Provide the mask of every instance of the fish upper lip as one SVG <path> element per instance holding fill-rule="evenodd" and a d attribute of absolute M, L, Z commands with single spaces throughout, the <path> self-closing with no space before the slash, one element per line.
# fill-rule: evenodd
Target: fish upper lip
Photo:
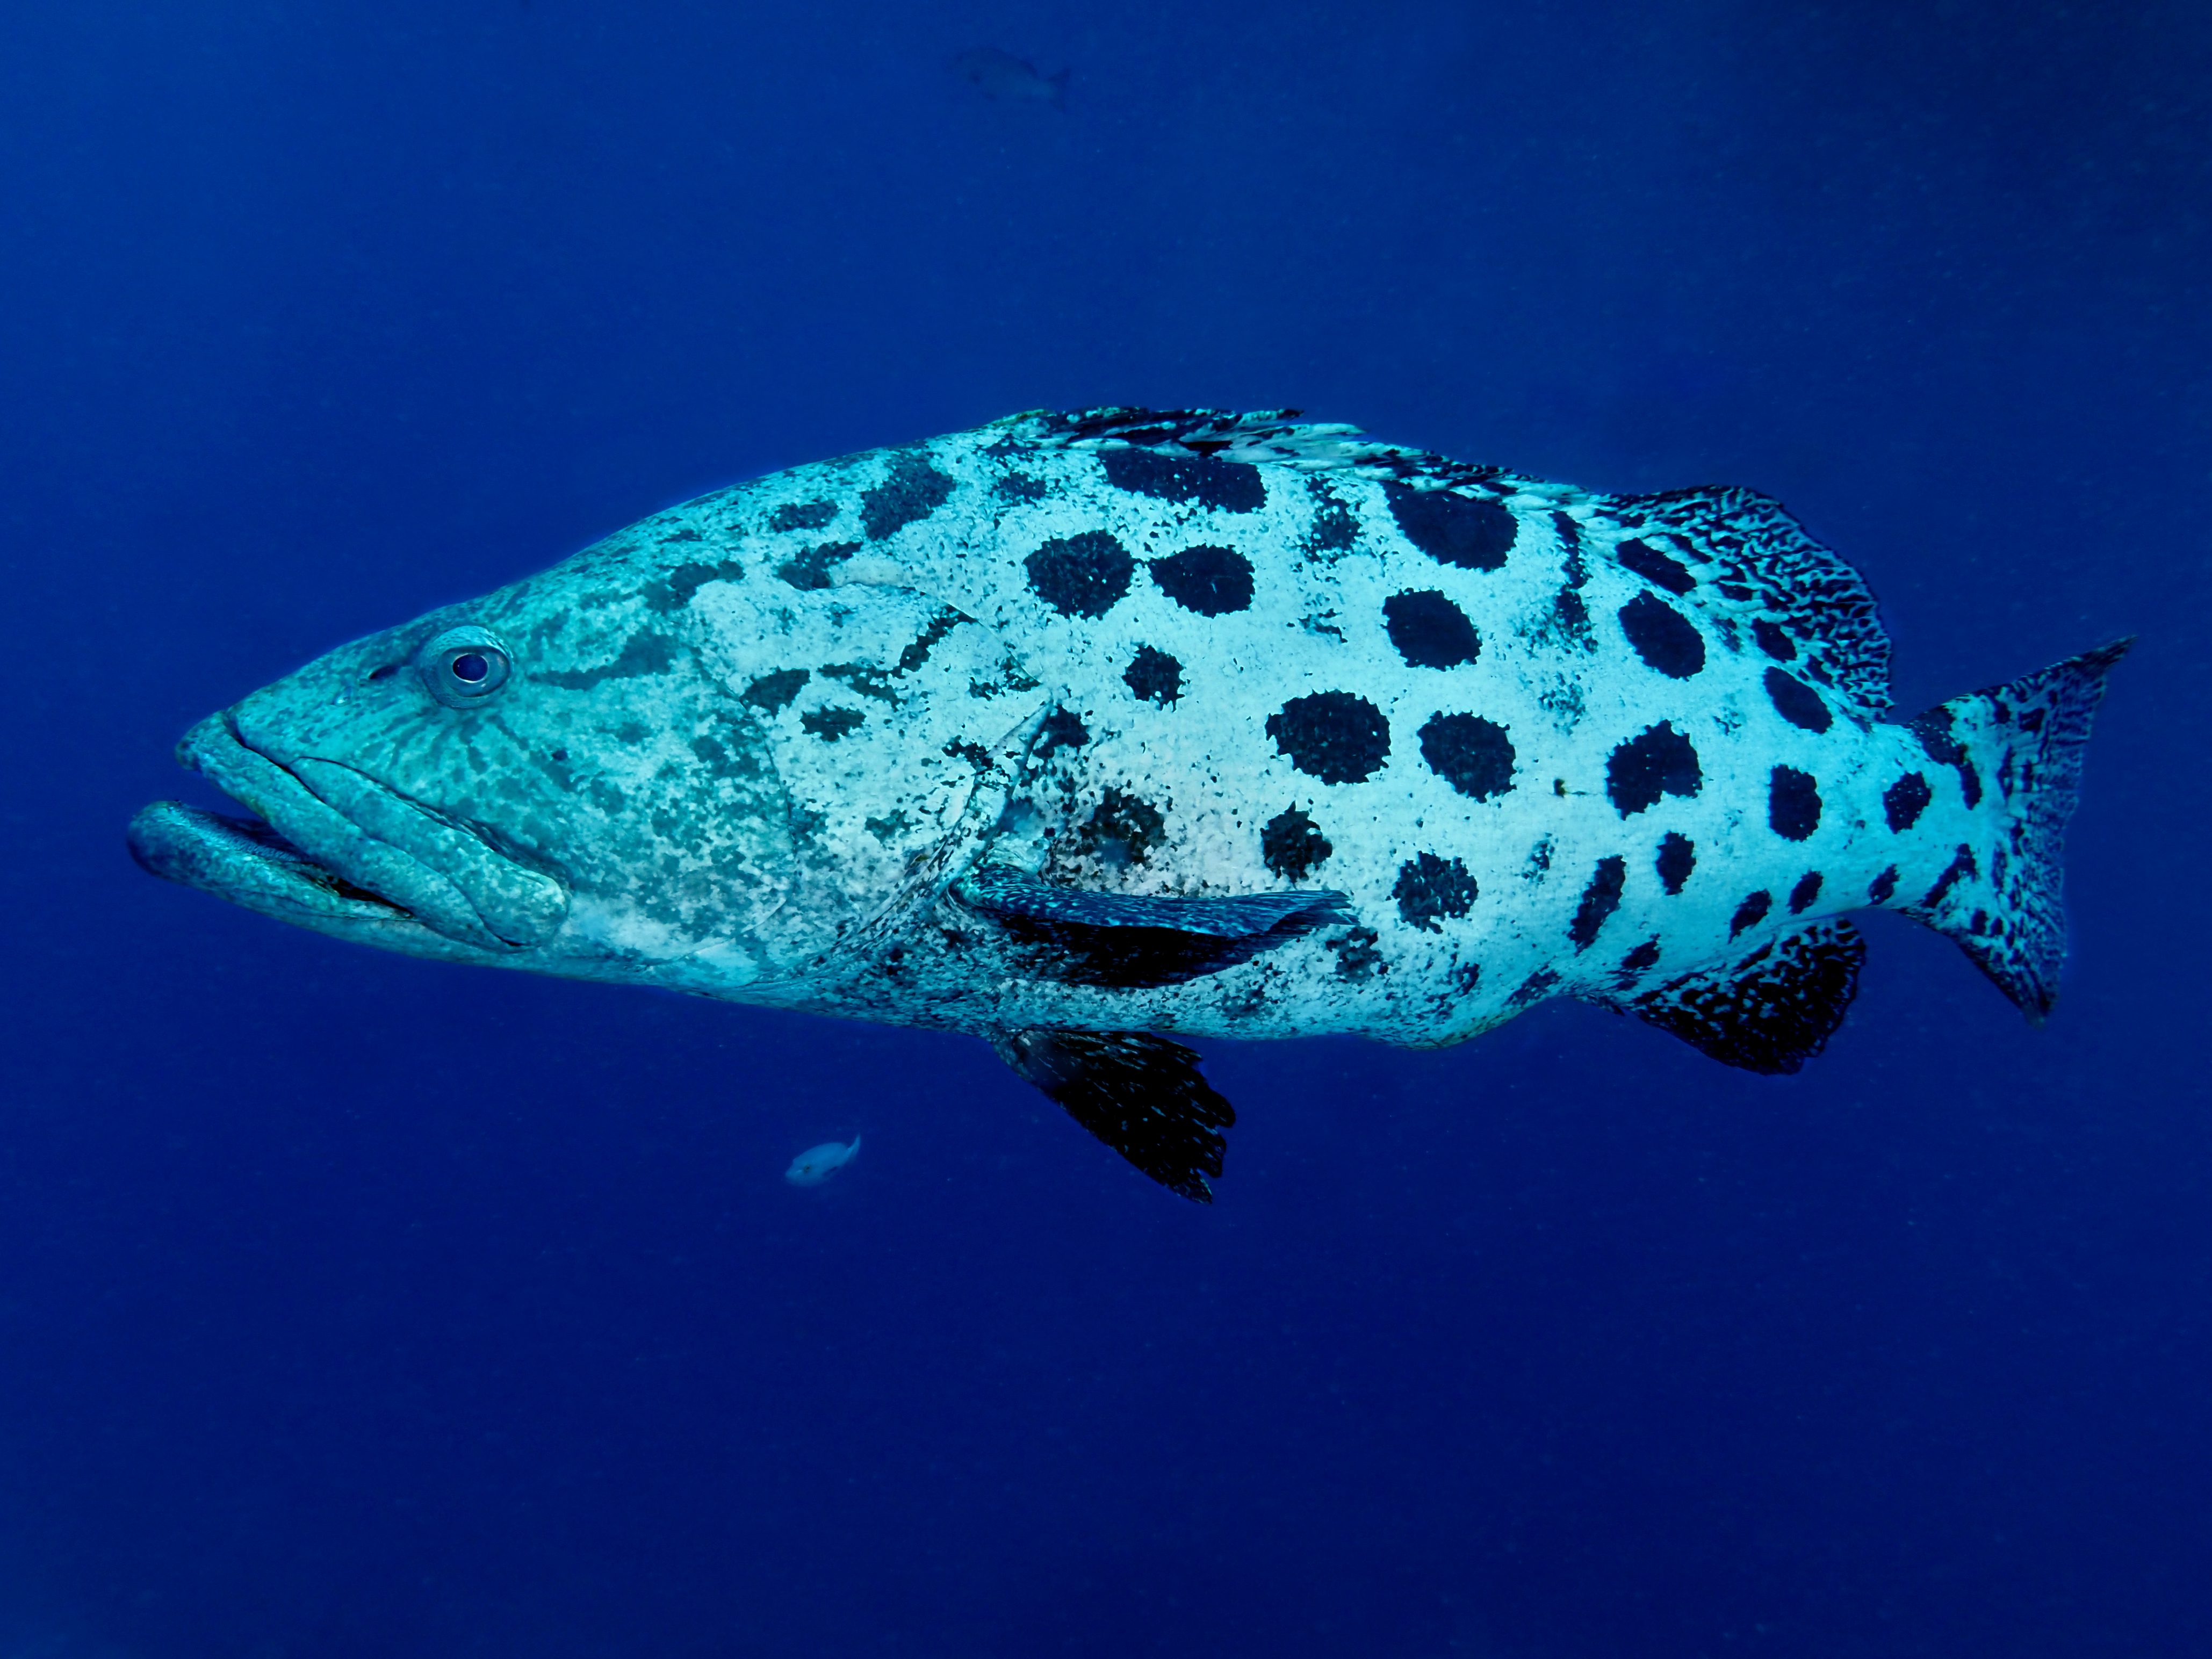
<path fill-rule="evenodd" d="M 451 939 L 504 953 L 542 945 L 557 932 L 567 914 L 566 885 L 518 862 L 473 827 L 411 799 L 351 764 L 305 756 L 284 761 L 249 740 L 232 710 L 195 726 L 180 746 L 180 758 L 264 819 L 296 856 Z"/>

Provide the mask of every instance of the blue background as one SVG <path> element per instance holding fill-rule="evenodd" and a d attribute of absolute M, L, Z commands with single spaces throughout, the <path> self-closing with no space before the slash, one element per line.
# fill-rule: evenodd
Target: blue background
<path fill-rule="evenodd" d="M 2212 20 L 2195 3 L 1567 3 L 740 5 L 665 0 L 70 0 L 0 20 L 0 550 L 6 568 L 0 807 L 0 1654 L 60 1659 L 806 1655 L 2179 1656 L 2212 1651 L 2212 1140 L 2205 1109 L 2208 492 L 2212 478 Z M 981 1044 L 388 957 L 297 933 L 139 875 L 120 848 L 130 812 L 168 793 L 216 804 L 167 755 L 187 724 L 340 641 L 513 580 L 647 512 L 748 475 L 1035 408 L 1113 403 L 1304 409 L 1407 442 L 1610 490 L 1740 482 L 1778 494 L 1883 596 L 1906 711 L 2140 630 L 2105 714 L 2070 852 L 2075 951 L 2059 1013 L 2035 1034 L 1946 942 L 1879 925 L 1862 998 L 1827 1055 L 1795 1080 L 1735 1073 L 1631 1021 L 1558 1005 L 1459 1051 L 1410 1055 L 1344 1041 L 1209 1048 L 1209 1072 L 1243 1113 L 1212 1211 L 1152 1188 L 1001 1067 Z M 983 43 L 1073 71 L 1067 109 L 989 101 L 947 67 Z M 799 1147 L 860 1130 L 862 1158 L 816 1192 L 780 1180 Z"/>

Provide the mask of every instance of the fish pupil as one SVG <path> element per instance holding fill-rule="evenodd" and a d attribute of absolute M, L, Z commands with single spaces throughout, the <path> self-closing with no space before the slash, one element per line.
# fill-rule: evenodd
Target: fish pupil
<path fill-rule="evenodd" d="M 451 664 L 451 671 L 457 678 L 471 684 L 481 683 L 490 672 L 490 663 L 484 655 L 477 653 L 466 653 L 454 658 Z"/>

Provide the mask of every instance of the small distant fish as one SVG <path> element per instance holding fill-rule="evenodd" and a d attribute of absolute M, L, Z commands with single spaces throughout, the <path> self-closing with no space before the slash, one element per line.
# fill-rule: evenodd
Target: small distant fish
<path fill-rule="evenodd" d="M 784 1177 L 793 1185 L 818 1186 L 854 1159 L 860 1148 L 860 1138 L 857 1135 L 851 1144 L 832 1141 L 815 1146 L 795 1156 Z"/>
<path fill-rule="evenodd" d="M 1044 103 L 1063 112 L 1070 70 L 1065 67 L 1051 76 L 1043 75 L 1031 63 L 993 47 L 984 46 L 963 53 L 951 65 L 956 76 L 994 100 L 1009 103 Z"/>

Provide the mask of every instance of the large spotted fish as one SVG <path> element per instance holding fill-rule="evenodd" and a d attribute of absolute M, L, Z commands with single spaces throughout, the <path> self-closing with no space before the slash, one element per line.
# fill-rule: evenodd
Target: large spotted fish
<path fill-rule="evenodd" d="M 1423 1047 L 1462 1041 L 1561 994 L 1633 1013 L 1737 1066 L 1789 1073 L 1823 1046 L 1850 999 L 1864 949 L 1844 912 L 1887 906 L 1951 936 L 2032 1018 L 2050 1006 L 2063 951 L 2059 846 L 2113 645 L 1897 724 L 1886 720 L 1887 645 L 1867 586 L 1771 500 L 1738 489 L 1608 497 L 1266 416 L 1111 410 L 1018 416 L 973 432 L 781 472 L 650 518 L 535 578 L 339 649 L 196 726 L 180 755 L 259 817 L 239 821 L 164 802 L 141 812 L 131 844 L 147 868 L 315 931 L 408 952 L 977 1035 L 1149 1176 L 1203 1200 L 1232 1114 L 1172 1035 L 1255 1038 L 1340 1031 Z"/>

